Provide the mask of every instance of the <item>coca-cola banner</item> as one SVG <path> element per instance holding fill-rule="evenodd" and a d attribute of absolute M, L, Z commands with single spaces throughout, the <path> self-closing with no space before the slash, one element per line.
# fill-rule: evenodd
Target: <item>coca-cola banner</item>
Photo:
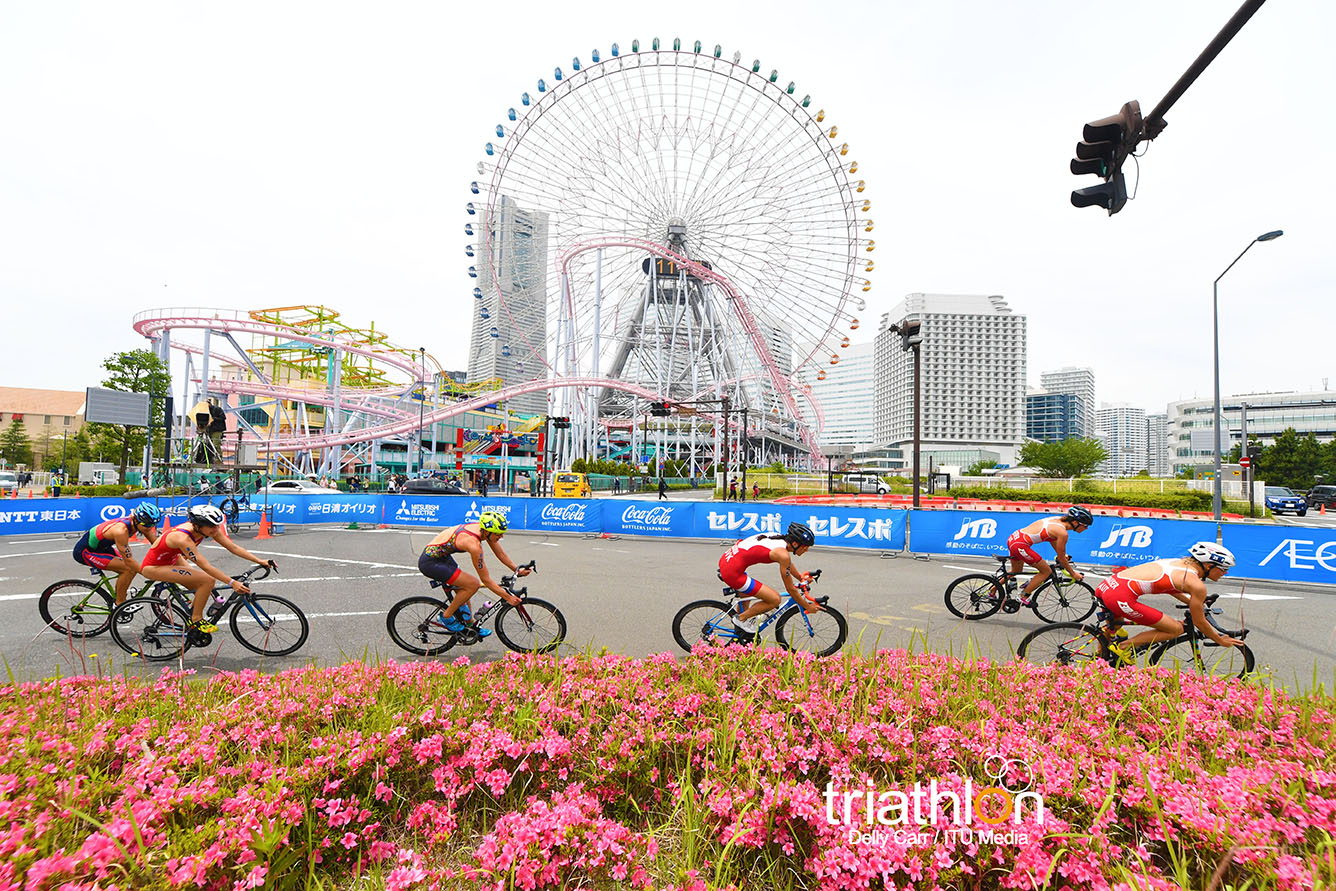
<path fill-rule="evenodd" d="M 620 499 L 604 499 L 597 503 L 602 509 L 602 531 L 611 534 L 643 536 L 693 537 L 696 511 L 700 505 L 690 502 L 654 502 L 624 501 Z"/>
<path fill-rule="evenodd" d="M 531 531 L 602 532 L 603 528 L 600 502 L 587 500 L 555 499 L 516 499 L 524 504 L 524 528 Z"/>

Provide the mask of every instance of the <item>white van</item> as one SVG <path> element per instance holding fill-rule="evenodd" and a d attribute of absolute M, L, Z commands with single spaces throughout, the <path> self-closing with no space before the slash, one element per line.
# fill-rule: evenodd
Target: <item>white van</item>
<path fill-rule="evenodd" d="M 855 492 L 862 494 L 872 494 L 883 495 L 889 493 L 889 487 L 885 481 L 874 473 L 866 472 L 862 473 L 852 473 L 844 476 L 844 483 Z"/>

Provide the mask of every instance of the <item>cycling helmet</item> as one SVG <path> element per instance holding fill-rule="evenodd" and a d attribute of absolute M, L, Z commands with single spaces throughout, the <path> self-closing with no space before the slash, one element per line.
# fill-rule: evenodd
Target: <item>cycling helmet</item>
<path fill-rule="evenodd" d="M 1231 551 L 1215 542 L 1202 541 L 1194 544 L 1189 550 L 1189 555 L 1203 565 L 1208 567 L 1219 566 L 1227 569 L 1236 565 L 1236 559 Z"/>
<path fill-rule="evenodd" d="M 814 536 L 812 530 L 807 526 L 801 523 L 793 522 L 788 527 L 785 538 L 796 546 L 810 546 L 814 544 Z"/>
<path fill-rule="evenodd" d="M 1093 517 L 1089 510 L 1081 506 L 1073 505 L 1066 510 L 1065 517 L 1074 520 L 1079 524 L 1089 526 L 1093 524 Z"/>
<path fill-rule="evenodd" d="M 214 526 L 222 526 L 225 522 L 225 514 L 217 507 L 210 504 L 202 504 L 191 507 L 188 512 L 188 518 L 192 523 L 196 523 Z"/>
<path fill-rule="evenodd" d="M 132 515 L 133 520 L 140 525 L 149 526 L 156 526 L 162 517 L 162 511 L 154 504 L 147 502 L 142 502 L 133 510 Z"/>
<path fill-rule="evenodd" d="M 504 514 L 497 511 L 488 510 L 481 513 L 478 520 L 479 526 L 482 532 L 500 535 L 508 531 L 508 523 Z"/>

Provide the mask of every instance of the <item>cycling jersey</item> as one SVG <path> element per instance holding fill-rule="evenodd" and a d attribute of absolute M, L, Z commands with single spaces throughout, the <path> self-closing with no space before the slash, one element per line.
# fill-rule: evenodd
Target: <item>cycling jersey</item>
<path fill-rule="evenodd" d="M 458 536 L 462 534 L 472 536 L 480 542 L 480 536 L 467 528 L 467 524 L 459 524 L 452 532 L 447 540 L 440 543 L 428 545 L 424 551 L 424 555 L 435 559 L 452 555 L 465 550 L 457 545 Z"/>
<path fill-rule="evenodd" d="M 144 566 L 173 566 L 180 554 L 179 549 L 166 545 L 171 532 L 186 532 L 195 544 L 199 544 L 205 536 L 196 532 L 192 529 L 187 531 L 184 525 L 176 528 L 167 533 L 160 536 L 150 548 L 142 564 Z"/>
<path fill-rule="evenodd" d="M 1058 520 L 1045 520 L 1038 533 L 1031 533 L 1021 529 L 1011 533 L 1007 540 L 1008 551 L 1011 558 L 1020 560 L 1028 565 L 1033 565 L 1044 559 L 1030 546 L 1034 544 L 1052 541 L 1055 536 L 1051 527 Z"/>
<path fill-rule="evenodd" d="M 86 535 L 77 539 L 73 551 L 75 561 L 99 569 L 106 569 L 112 560 L 116 559 L 118 555 L 115 550 L 115 543 L 111 536 L 114 527 L 118 525 L 125 526 L 129 535 L 133 535 L 135 530 L 132 517 L 124 517 L 105 521 L 90 529 Z"/>
<path fill-rule="evenodd" d="M 1139 597 L 1152 594 L 1166 594 L 1182 590 L 1173 580 L 1172 572 L 1177 571 L 1188 572 L 1186 568 L 1170 560 L 1154 561 L 1161 571 L 1161 575 L 1151 580 L 1124 578 L 1120 571 L 1101 582 L 1095 593 L 1107 609 L 1124 619 L 1144 625 L 1153 625 L 1163 617 L 1163 612 L 1138 602 Z"/>
<path fill-rule="evenodd" d="M 746 569 L 754 565 L 774 562 L 770 554 L 775 548 L 784 546 L 784 539 L 780 536 L 769 534 L 758 534 L 739 541 L 719 559 L 719 576 L 727 585 L 743 594 L 750 594 L 759 583 L 747 575 Z"/>

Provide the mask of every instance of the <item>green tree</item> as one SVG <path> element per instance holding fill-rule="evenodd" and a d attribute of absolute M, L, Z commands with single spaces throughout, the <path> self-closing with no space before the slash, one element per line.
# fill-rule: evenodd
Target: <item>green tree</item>
<path fill-rule="evenodd" d="M 984 470 L 997 467 L 999 462 L 992 460 L 982 460 L 976 462 L 966 469 L 964 476 L 982 476 Z"/>
<path fill-rule="evenodd" d="M 1054 442 L 1029 442 L 1023 446 L 1020 458 L 1022 465 L 1039 469 L 1046 475 L 1054 477 L 1074 477 L 1086 475 L 1091 472 L 1108 457 L 1107 451 L 1098 440 L 1071 438 L 1066 440 Z"/>
<path fill-rule="evenodd" d="M 109 376 L 102 381 L 103 387 L 123 392 L 146 393 L 151 396 L 149 420 L 151 427 L 158 434 L 163 428 L 164 401 L 170 389 L 170 376 L 164 363 L 149 350 L 140 349 L 117 353 L 105 360 L 102 366 Z M 90 424 L 94 438 L 118 451 L 120 477 L 124 481 L 131 454 L 140 454 L 148 440 L 149 429 L 136 426 L 101 424 Z"/>
<path fill-rule="evenodd" d="M 1324 481 L 1330 479 L 1329 472 L 1324 472 L 1336 452 L 1330 446 L 1319 443 L 1313 433 L 1301 437 L 1294 428 L 1287 428 L 1279 434 L 1271 445 L 1263 448 L 1257 459 L 1256 478 L 1268 484 L 1303 489 L 1312 488 L 1318 475 L 1323 475 Z"/>
<path fill-rule="evenodd" d="M 22 419 L 12 421 L 0 436 L 0 455 L 11 465 L 22 464 L 31 465 L 33 458 L 32 442 L 28 436 Z"/>

